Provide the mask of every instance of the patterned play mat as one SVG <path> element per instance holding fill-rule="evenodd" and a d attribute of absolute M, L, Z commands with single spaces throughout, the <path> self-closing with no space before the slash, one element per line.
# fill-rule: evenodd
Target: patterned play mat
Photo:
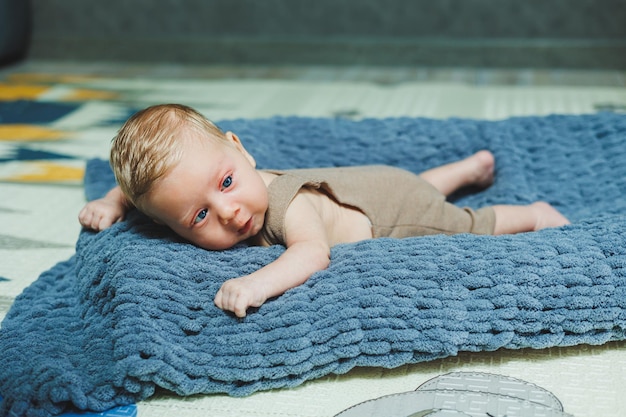
<path fill-rule="evenodd" d="M 224 76 L 209 79 L 189 78 L 173 75 L 145 78 L 132 77 L 122 73 L 105 77 L 93 75 L 94 71 L 74 71 L 66 73 L 39 71 L 6 71 L 0 80 L 0 203 L 0 319 L 5 317 L 16 297 L 43 272 L 72 255 L 79 232 L 76 216 L 85 199 L 82 184 L 86 161 L 92 157 L 106 158 L 110 140 L 123 121 L 136 110 L 157 102 L 181 102 L 192 105 L 215 120 L 268 117 L 275 114 L 360 119 L 365 117 L 418 116 L 441 118 L 456 116 L 486 119 L 500 119 L 510 116 L 593 113 L 598 109 L 621 109 L 626 101 L 625 90 L 612 88 L 539 88 L 471 87 L 455 83 L 382 85 L 341 81 L 254 79 L 238 80 Z M 626 411 L 626 400 L 620 390 L 626 383 L 626 343 L 612 342 L 599 346 L 556 347 L 545 349 L 469 353 L 425 363 L 404 365 L 394 369 L 358 368 L 344 375 L 323 377 L 292 389 L 262 392 L 243 398 L 234 398 L 222 395 L 178 397 L 163 390 L 147 401 L 101 414 L 71 414 L 67 415 L 228 416 L 331 416 L 362 402 L 387 395 L 406 392 L 439 375 L 460 370 L 495 373 L 525 380 L 546 388 L 557 396 L 567 412 L 576 416 L 617 415 Z"/>

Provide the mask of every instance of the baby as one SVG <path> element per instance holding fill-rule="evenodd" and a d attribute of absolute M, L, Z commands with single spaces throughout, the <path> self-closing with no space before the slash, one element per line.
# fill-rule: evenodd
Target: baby
<path fill-rule="evenodd" d="M 429 170 L 418 176 L 400 169 L 382 166 L 310 169 L 283 171 L 257 170 L 255 161 L 234 133 L 222 131 L 195 110 L 182 105 L 170 104 L 153 106 L 136 113 L 125 123 L 112 143 L 111 164 L 119 185 L 102 198 L 88 203 L 79 214 L 80 223 L 85 227 L 100 231 L 123 219 L 128 209 L 135 207 L 158 223 L 166 225 L 179 235 L 200 247 L 210 250 L 224 250 L 244 241 L 263 246 L 282 244 L 287 248 L 275 261 L 249 275 L 225 281 L 213 300 L 219 308 L 233 312 L 237 317 L 245 317 L 248 307 L 259 307 L 267 300 L 303 283 L 315 272 L 326 268 L 330 261 L 330 249 L 333 245 L 380 237 L 403 237 L 443 233 L 510 234 L 566 225 L 570 222 L 548 203 L 538 202 L 526 206 L 500 205 L 478 209 L 460 208 L 446 201 L 446 196 L 465 186 L 488 186 L 493 182 L 494 158 L 489 151 L 481 151 L 463 160 Z"/>

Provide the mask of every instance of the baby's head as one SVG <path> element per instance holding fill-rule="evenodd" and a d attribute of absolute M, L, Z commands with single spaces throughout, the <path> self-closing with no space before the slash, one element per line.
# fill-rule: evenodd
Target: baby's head
<path fill-rule="evenodd" d="M 246 151 L 236 135 L 231 132 L 223 132 L 198 112 L 186 106 L 174 104 L 152 106 L 135 114 L 123 125 L 113 142 L 111 152 L 111 164 L 120 188 L 130 203 L 159 223 L 169 226 L 173 231 L 197 245 L 206 249 L 226 249 L 259 233 L 263 225 L 268 203 L 266 184 L 255 168 L 256 164 L 252 156 Z"/>
<path fill-rule="evenodd" d="M 127 120 L 113 140 L 110 155 L 111 165 L 117 181 L 122 191 L 132 204 L 141 210 L 143 206 L 143 198 L 151 189 L 154 184 L 179 162 L 189 133 L 195 133 L 194 137 L 200 137 L 217 142 L 228 143 L 224 133 L 203 115 L 188 106 L 177 104 L 163 104 L 149 107 L 136 113 Z"/>

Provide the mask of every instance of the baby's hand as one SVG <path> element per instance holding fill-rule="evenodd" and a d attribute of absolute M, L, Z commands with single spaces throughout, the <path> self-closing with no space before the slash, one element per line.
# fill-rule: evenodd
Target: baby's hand
<path fill-rule="evenodd" d="M 238 317 L 242 318 L 246 316 L 246 312 L 249 307 L 260 307 L 266 300 L 265 290 L 262 285 L 247 277 L 241 277 L 226 281 L 222 286 L 216 295 L 214 301 L 217 307 L 223 310 L 231 311 Z"/>
<path fill-rule="evenodd" d="M 123 220 L 127 208 L 118 203 L 106 198 L 102 198 L 97 200 L 92 201 L 85 205 L 79 214 L 79 221 L 82 226 L 98 231 L 104 230 L 115 223 Z"/>

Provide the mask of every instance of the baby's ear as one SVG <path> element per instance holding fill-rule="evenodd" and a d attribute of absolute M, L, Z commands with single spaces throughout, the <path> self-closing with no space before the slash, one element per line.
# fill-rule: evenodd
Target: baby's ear
<path fill-rule="evenodd" d="M 252 167 L 256 167 L 256 162 L 254 158 L 251 154 L 247 152 L 240 139 L 232 132 L 229 131 L 225 133 L 227 140 L 233 144 L 237 150 L 239 150 L 246 158 L 252 166 Z"/>

